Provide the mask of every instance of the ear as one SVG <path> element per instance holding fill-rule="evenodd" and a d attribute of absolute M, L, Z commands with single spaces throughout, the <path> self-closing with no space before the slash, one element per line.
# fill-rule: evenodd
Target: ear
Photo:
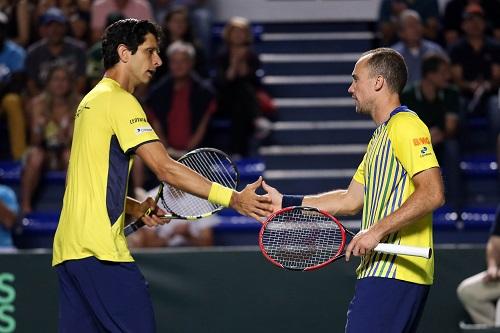
<path fill-rule="evenodd" d="M 123 44 L 119 44 L 117 48 L 118 55 L 121 62 L 127 63 L 129 61 L 131 53 L 127 47 Z"/>
<path fill-rule="evenodd" d="M 374 90 L 379 91 L 384 87 L 385 83 L 385 80 L 383 76 L 379 75 L 378 75 L 375 80 Z"/>

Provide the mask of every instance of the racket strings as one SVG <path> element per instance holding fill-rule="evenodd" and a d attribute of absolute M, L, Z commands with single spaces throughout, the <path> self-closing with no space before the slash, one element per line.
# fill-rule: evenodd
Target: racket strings
<path fill-rule="evenodd" d="M 200 174 L 204 176 L 211 181 L 216 182 L 228 187 L 235 189 L 238 181 L 238 175 L 235 167 L 227 157 L 215 151 L 198 151 L 198 152 L 188 155 L 178 161 Z M 198 197 L 175 188 L 167 184 L 164 185 L 161 200 L 162 204 L 166 209 L 171 211 L 178 215 L 186 217 L 193 216 L 198 216 L 211 213 L 222 208 L 220 206 Z"/>
<path fill-rule="evenodd" d="M 276 216 L 274 219 L 269 222 L 262 236 L 262 244 L 268 256 L 275 261 L 287 268 L 300 270 L 322 264 L 338 255 L 340 248 L 343 243 L 343 238 L 342 233 L 338 225 L 328 217 L 316 211 L 304 211 L 300 209 L 292 209 Z"/>

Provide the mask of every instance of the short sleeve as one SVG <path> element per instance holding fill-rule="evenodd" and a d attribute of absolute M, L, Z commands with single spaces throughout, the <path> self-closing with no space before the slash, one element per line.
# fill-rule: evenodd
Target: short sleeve
<path fill-rule="evenodd" d="M 147 119 L 146 115 L 138 101 L 132 95 L 124 94 L 120 94 L 111 100 L 111 104 L 109 107 L 109 115 L 112 125 L 112 129 L 116 136 L 123 151 L 127 153 L 132 153 L 139 145 L 149 142 L 159 140 L 157 135 L 149 123 Z"/>
<path fill-rule="evenodd" d="M 420 172 L 435 167 L 439 167 L 432 145 L 429 130 L 421 120 L 414 114 L 410 112 L 405 112 L 393 116 L 389 122 L 388 127 L 389 137 L 392 143 L 394 152 L 396 157 L 410 176 L 411 177 Z"/>
<path fill-rule="evenodd" d="M 365 155 L 364 154 L 363 159 L 359 165 L 353 177 L 353 179 L 359 183 L 364 185 L 365 184 L 364 175 L 365 177 L 365 172 L 364 168 L 365 164 L 366 152 Z"/>

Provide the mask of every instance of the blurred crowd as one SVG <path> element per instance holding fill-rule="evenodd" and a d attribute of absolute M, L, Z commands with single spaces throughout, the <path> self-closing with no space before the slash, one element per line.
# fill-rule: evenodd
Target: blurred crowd
<path fill-rule="evenodd" d="M 74 113 L 82 95 L 88 92 L 102 78 L 103 70 L 100 39 L 105 27 L 118 20 L 130 17 L 154 21 L 162 27 L 164 35 L 161 51 L 163 63 L 150 84 L 141 87 L 134 93 L 143 106 L 152 125 L 175 158 L 202 145 L 215 146 L 226 151 L 236 158 L 252 155 L 263 137 L 254 135 L 261 121 L 273 117 L 275 111 L 270 96 L 264 89 L 257 74 L 261 66 L 259 59 L 253 48 L 253 35 L 250 22 L 242 17 L 234 17 L 227 22 L 220 38 L 212 38 L 212 14 L 206 1 L 200 0 L 64 0 L 17 0 L 0 2 L 0 112 L 3 142 L 0 159 L 21 161 L 23 166 L 20 190 L 20 213 L 25 216 L 33 211 L 33 197 L 43 172 L 49 170 L 65 170 L 70 150 Z M 132 173 L 133 188 L 138 196 L 144 195 L 148 174 L 139 159 Z"/>
<path fill-rule="evenodd" d="M 382 0 L 380 7 L 377 37 L 379 45 L 393 48 L 402 54 L 407 64 L 409 75 L 408 82 L 401 98 L 402 102 L 417 113 L 430 129 L 432 142 L 442 168 L 447 191 L 447 203 L 453 208 L 459 211 L 463 204 L 463 183 L 459 166 L 464 149 L 485 153 L 496 151 L 496 155 L 500 163 L 500 110 L 499 99 L 500 89 L 500 0 L 451 0 L 445 3 L 443 12 L 440 12 L 437 0 Z M 481 133 L 485 137 L 486 147 L 478 147 L 471 144 L 474 139 L 470 136 L 469 129 L 472 123 L 485 123 Z"/>
<path fill-rule="evenodd" d="M 254 36 L 251 23 L 243 17 L 235 17 L 226 22 L 219 40 L 213 37 L 212 13 L 206 0 L 0 0 L 0 159 L 22 161 L 23 167 L 18 211 L 22 216 L 33 211 L 32 199 L 44 170 L 65 170 L 68 161 L 74 113 L 81 97 L 101 79 L 103 73 L 100 38 L 106 26 L 120 19 L 131 17 L 156 21 L 162 28 L 165 36 L 161 51 L 163 63 L 150 84 L 136 91 L 136 96 L 143 106 L 153 127 L 175 158 L 194 148 L 208 145 L 220 148 L 237 158 L 255 154 L 257 145 L 266 140 L 270 121 L 276 120 L 276 111 L 271 97 L 261 83 L 261 64 L 254 48 Z M 449 203 L 458 210 L 462 204 L 460 162 L 463 146 L 463 130 L 471 119 L 479 118 L 486 119 L 488 139 L 492 147 L 496 144 L 500 160 L 500 112 L 499 102 L 500 68 L 500 0 L 449 0 L 441 13 L 437 0 L 382 0 L 377 28 L 377 45 L 395 48 L 403 55 L 408 65 L 409 80 L 401 100 L 419 115 L 430 128 L 433 143 L 444 171 Z M 148 174 L 140 160 L 136 160 L 131 179 L 134 195 L 144 197 Z M 7 214 L 5 228 L 10 227 L 11 215 Z M 5 209 L 0 202 L 0 213 Z M 186 231 L 184 226 L 174 228 Z"/>

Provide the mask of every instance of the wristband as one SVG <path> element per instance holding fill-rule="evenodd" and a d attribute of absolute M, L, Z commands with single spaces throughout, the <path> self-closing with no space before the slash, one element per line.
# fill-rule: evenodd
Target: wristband
<path fill-rule="evenodd" d="M 304 197 L 303 195 L 283 195 L 282 198 L 282 208 L 284 208 L 294 206 L 301 206 L 303 201 Z"/>
<path fill-rule="evenodd" d="M 213 181 L 208 198 L 208 201 L 215 204 L 220 205 L 224 207 L 229 207 L 230 202 L 233 192 L 233 190 L 218 183 L 214 182 Z"/>

